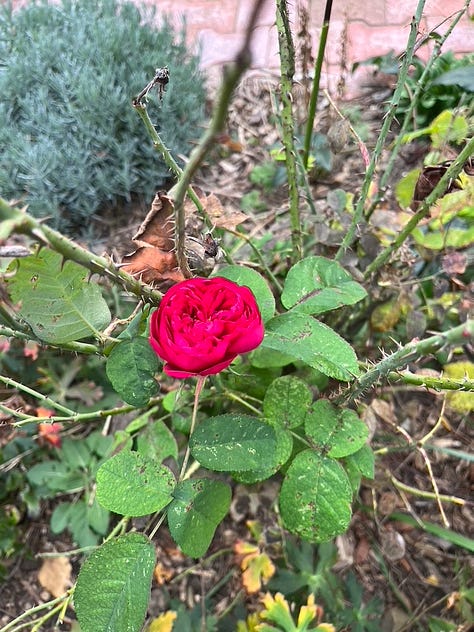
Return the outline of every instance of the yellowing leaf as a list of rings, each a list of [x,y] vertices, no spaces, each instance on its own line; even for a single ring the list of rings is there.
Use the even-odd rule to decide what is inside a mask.
[[[275,567],[266,553],[261,553],[256,555],[252,554],[242,560],[241,567],[245,569],[241,579],[244,587],[248,593],[253,593],[258,592],[261,588],[263,583],[269,580],[275,574]]]
[[[241,540],[238,540],[234,545],[234,551],[237,555],[242,556],[246,556],[250,554],[256,554],[260,551],[257,546]],[[244,569],[242,565],[240,567]]]
[[[298,627],[303,626],[307,626],[312,621],[318,617],[322,612],[320,607],[315,604],[314,594],[310,594],[307,600],[307,604],[301,607],[298,617]]]
[[[53,597],[57,598],[63,595],[71,585],[71,573],[72,567],[67,557],[63,557],[47,558],[45,559],[38,573],[38,580],[42,587],[46,589]]]
[[[285,630],[289,630],[294,629],[294,624],[288,603],[281,593],[276,593],[274,597],[269,593],[265,593],[267,594],[261,599],[266,609],[260,613],[260,618],[267,620],[267,619],[279,625]]]
[[[474,393],[470,392],[451,391],[446,394],[447,401],[454,410],[463,414],[466,414],[474,410]],[[470,379],[474,379],[474,364],[469,362],[459,362],[447,364],[443,367],[444,374],[448,377],[456,379],[461,379],[465,378]]]
[[[171,632],[173,628],[173,624],[177,617],[177,613],[173,611],[168,611],[161,615],[150,623],[147,629],[147,632]]]
[[[386,302],[376,307],[373,311],[370,318],[370,323],[374,331],[382,332],[391,331],[399,320],[402,312],[401,306],[399,298]]]
[[[237,624],[237,628],[236,632],[257,632],[260,630],[259,617],[257,613],[251,613],[247,618],[246,622],[240,621]]]

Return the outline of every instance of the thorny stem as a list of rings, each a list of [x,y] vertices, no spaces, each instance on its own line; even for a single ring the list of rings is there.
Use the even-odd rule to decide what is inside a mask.
[[[318,52],[315,63],[314,74],[310,98],[308,116],[306,127],[304,143],[303,164],[305,169],[307,169],[309,159],[314,122],[320,85],[321,74],[323,63],[330,22],[332,7],[332,0],[326,0],[325,9],[319,44]]]
[[[0,382],[24,392],[43,403],[65,414],[63,416],[55,415],[45,418],[41,418],[16,411],[0,404],[0,410],[15,417],[22,419],[14,424],[18,427],[28,423],[52,422],[82,422],[87,420],[101,418],[123,414],[136,410],[136,407],[132,405],[127,405],[106,410],[92,411],[88,412],[78,413],[67,407],[54,401],[54,400],[31,388],[26,386],[12,378],[0,375]]]
[[[420,77],[417,82],[415,90],[412,96],[400,130],[397,135],[392,148],[388,162],[381,177],[379,185],[379,191],[371,205],[366,215],[368,220],[384,195],[386,185],[393,169],[395,162],[404,139],[404,134],[410,122],[413,113],[418,103],[420,95],[424,89],[432,67],[438,56],[443,45],[461,18],[467,11],[471,0],[466,0],[465,6],[457,13],[445,33],[440,36],[436,39],[432,52]]]
[[[153,143],[154,148],[161,154],[167,167],[178,180],[181,176],[183,171],[174,159],[171,153],[165,145],[152,122],[150,118],[145,104],[139,102],[137,96],[137,99],[133,101],[133,106],[139,115],[143,122]],[[203,207],[198,197],[190,185],[187,192],[190,198],[193,202],[200,213],[204,212]]]
[[[64,413],[69,416],[77,414],[73,410],[56,402],[48,397],[29,387],[18,382],[12,378],[0,375],[0,382],[4,383],[5,385],[13,387],[24,392],[45,404],[51,406],[55,409]],[[38,420],[40,419],[32,417],[29,421]]]
[[[130,405],[125,405],[127,406],[117,407],[112,409],[95,411],[80,413],[75,413],[65,416],[54,415],[48,418],[43,418],[28,416],[22,416],[22,420],[15,423],[14,426],[19,427],[27,423],[36,422],[36,423],[43,422],[66,422],[77,423],[91,420],[98,419],[125,414],[137,410],[136,406]],[[20,416],[20,414],[10,410],[11,415]]]
[[[364,278],[369,278],[371,274],[379,269],[388,261],[391,256],[403,243],[418,224],[429,213],[430,208],[446,189],[450,180],[456,179],[462,169],[465,162],[474,152],[474,136],[470,140],[448,168],[434,189],[424,200],[420,208],[411,218],[393,242],[383,250],[367,268],[364,273]]]
[[[416,361],[420,357],[434,352],[449,344],[453,345],[466,343],[474,337],[474,318],[460,325],[449,330],[420,341],[413,341],[402,347],[394,353],[384,358],[359,378],[334,400],[334,404],[351,403],[381,379],[387,376],[394,371],[410,362]]]
[[[474,381],[467,378],[458,379],[415,374],[406,371],[402,372],[393,371],[387,374],[388,380],[392,382],[402,382],[409,385],[420,386],[433,389],[438,391],[447,390],[452,390],[468,392],[474,391]]]
[[[176,253],[178,264],[185,277],[192,277],[188,264],[185,251],[185,226],[184,203],[185,196],[194,175],[214,143],[215,136],[223,129],[232,95],[235,88],[242,75],[249,66],[251,61],[250,44],[253,29],[265,0],[257,0],[254,5],[245,34],[244,42],[236,58],[234,63],[225,67],[223,80],[209,126],[197,145],[191,153],[179,180],[169,193],[174,202],[176,218]]]
[[[294,141],[294,126],[292,88],[295,65],[295,54],[290,25],[287,0],[277,0],[276,23],[277,27],[279,44],[281,74],[280,72],[282,110],[281,115],[282,139],[285,150],[285,157],[288,185],[292,244],[293,248],[292,259],[294,263],[300,260],[303,255],[302,231],[299,210],[299,198],[295,142]]]
[[[370,186],[374,177],[376,166],[380,157],[385,144],[385,141],[396,113],[400,99],[413,57],[413,53],[419,26],[425,3],[425,0],[419,0],[415,15],[412,21],[410,33],[407,45],[407,51],[403,58],[399,74],[396,88],[393,95],[374,149],[371,158],[369,165],[367,168],[361,190],[351,223],[335,257],[336,261],[340,259],[352,243],[358,226],[363,217],[364,207],[368,194]]]
[[[96,354],[101,354],[101,349],[97,346],[89,343],[73,342],[57,344],[50,343],[46,343],[37,338],[33,334],[29,334],[25,332],[12,329],[4,326],[0,326],[0,335],[3,335],[7,337],[13,337],[21,340],[38,342],[40,345],[89,355]]]
[[[65,258],[74,261],[92,272],[107,277],[138,297],[149,301],[154,304],[158,304],[162,297],[162,293],[149,287],[125,272],[118,269],[111,260],[97,255],[80,246],[58,232],[25,213],[21,209],[10,206],[6,200],[0,197],[0,220],[7,221],[12,227],[10,231],[28,235],[43,245],[50,247]]]

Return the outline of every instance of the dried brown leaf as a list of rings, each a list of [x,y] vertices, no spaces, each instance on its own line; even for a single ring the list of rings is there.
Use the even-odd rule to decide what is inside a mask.
[[[141,247],[134,252],[123,257],[123,263],[122,268],[128,273],[138,278],[145,283],[152,285],[157,285],[162,289],[169,287],[178,282],[184,280],[184,276],[177,266],[177,260],[174,252],[165,252],[157,248],[149,247]]]
[[[149,212],[132,240],[137,246],[154,247],[164,251],[171,251],[174,247],[174,237],[173,233],[174,223],[174,209],[172,201],[166,195],[163,191],[158,191],[153,201]]]
[[[53,597],[57,598],[63,595],[72,584],[71,577],[72,566],[67,557],[62,556],[58,557],[45,559],[38,573],[38,580],[42,587],[46,589]]]
[[[227,209],[223,207],[218,197],[211,193],[207,196],[203,202],[204,207],[207,215],[215,227],[233,230],[240,224],[249,218],[247,215],[239,211],[231,209]]]

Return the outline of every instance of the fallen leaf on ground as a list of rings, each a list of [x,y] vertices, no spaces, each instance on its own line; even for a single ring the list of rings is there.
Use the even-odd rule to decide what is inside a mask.
[[[58,557],[50,558],[45,559],[38,573],[38,580],[41,586],[47,590],[53,597],[57,598],[63,595],[71,585],[71,575],[72,567],[67,557],[62,556]]]

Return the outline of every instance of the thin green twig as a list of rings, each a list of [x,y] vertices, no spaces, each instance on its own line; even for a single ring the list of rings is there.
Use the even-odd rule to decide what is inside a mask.
[[[261,265],[268,277],[273,283],[278,292],[281,293],[283,289],[283,286],[274,274],[271,269],[267,264],[262,254],[261,250],[254,244],[252,239],[248,236],[241,232],[236,230],[227,229],[227,232],[245,241],[252,250],[259,261]]]
[[[314,122],[320,85],[321,73],[323,64],[332,8],[332,0],[326,0],[325,9],[318,50],[318,52],[315,63],[314,73],[309,105],[308,116],[306,127],[304,143],[303,164],[306,170],[308,167],[309,157],[310,153]]]
[[[28,423],[37,422],[37,423],[47,421],[52,423],[59,422],[80,423],[91,420],[105,418],[111,416],[116,416],[132,412],[133,411],[137,411],[137,407],[130,405],[123,406],[110,409],[71,414],[62,416],[60,415],[54,415],[45,419],[28,415],[21,414],[10,410],[8,411],[14,416],[21,416],[21,421],[16,422],[14,425],[18,427]]]
[[[438,391],[449,390],[453,390],[467,392],[474,392],[474,380],[466,378],[458,379],[415,374],[407,371],[402,372],[390,372],[387,376],[388,380],[392,382],[402,382],[409,385],[419,386],[433,389]]]
[[[33,622],[29,622],[25,624],[21,624],[21,622],[35,614],[49,608],[54,608],[52,615],[59,609],[54,607],[70,599],[73,593],[73,589],[70,589],[68,592],[61,596],[39,605],[28,609],[5,626],[0,629],[0,632],[15,632],[30,626]]]
[[[251,60],[250,43],[254,27],[258,16],[263,5],[263,0],[257,0],[254,4],[247,27],[243,44],[233,64],[228,65],[224,70],[224,76],[209,125],[197,145],[191,153],[178,182],[174,186],[169,193],[174,202],[176,218],[176,253],[178,264],[185,277],[191,276],[185,252],[185,227],[184,200],[194,175],[197,170],[214,144],[215,138],[224,128],[228,110],[234,90],[243,74],[250,65]]]
[[[100,347],[96,345],[87,343],[82,343],[77,341],[66,343],[56,344],[50,343],[46,343],[35,337],[32,333],[30,334],[23,331],[19,331],[0,325],[0,335],[3,335],[7,337],[13,337],[22,340],[36,342],[41,345],[58,349],[65,350],[88,355],[96,354],[100,355],[102,351]]]
[[[364,208],[378,161],[382,153],[387,136],[389,132],[398,107],[408,73],[413,57],[413,52],[416,42],[419,26],[425,3],[425,0],[419,0],[414,18],[413,18],[407,45],[407,51],[403,58],[398,78],[397,85],[392,97],[380,132],[368,166],[365,175],[361,190],[351,223],[334,259],[339,260],[352,243],[356,233],[357,227],[363,218]]]
[[[47,396],[7,376],[0,375],[0,381],[6,385],[14,388],[27,394],[43,403],[69,416],[77,414],[73,410],[53,400]],[[37,417],[32,419],[38,419]]]

